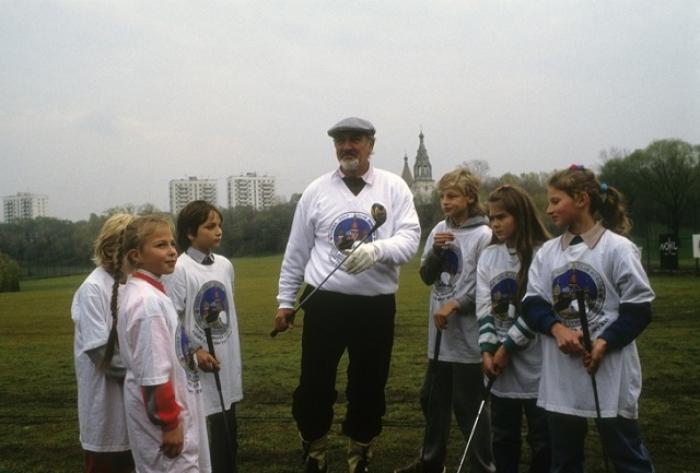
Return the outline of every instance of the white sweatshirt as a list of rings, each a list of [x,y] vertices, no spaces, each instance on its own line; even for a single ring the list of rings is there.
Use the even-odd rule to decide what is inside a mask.
[[[405,182],[395,174],[371,166],[363,178],[367,184],[356,197],[343,181],[338,170],[326,174],[316,179],[307,187],[297,205],[291,230],[280,273],[278,298],[279,308],[293,308],[297,292],[303,282],[317,287],[322,281],[345,256],[341,251],[367,234],[374,223],[370,213],[373,203],[381,203],[386,209],[387,221],[367,240],[373,242],[378,251],[376,264],[367,270],[357,274],[349,274],[341,268],[323,285],[324,290],[347,294],[370,296],[395,293],[398,288],[399,265],[408,262],[416,253],[420,237],[420,227],[411,192]]]

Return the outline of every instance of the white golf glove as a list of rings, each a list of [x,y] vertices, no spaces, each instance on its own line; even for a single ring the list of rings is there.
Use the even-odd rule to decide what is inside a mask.
[[[366,270],[375,264],[379,252],[373,243],[366,243],[359,246],[347,259],[343,264],[343,267],[346,272],[350,274],[356,274]],[[351,250],[345,250],[344,253],[349,254]]]

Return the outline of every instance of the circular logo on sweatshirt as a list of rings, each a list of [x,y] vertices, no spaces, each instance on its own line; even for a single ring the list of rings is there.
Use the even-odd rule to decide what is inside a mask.
[[[230,332],[230,320],[231,314],[226,289],[222,283],[215,280],[203,284],[194,300],[194,319],[197,329],[201,330],[202,335],[207,326],[211,329],[212,339],[218,340],[228,336]]]
[[[187,381],[187,389],[191,392],[200,392],[201,390],[200,379],[198,371],[189,363],[188,364],[189,358],[196,347],[191,342],[182,324],[178,323],[175,336],[175,341],[176,355],[180,364],[185,370]]]
[[[346,256],[342,251],[352,249],[353,245],[360,242],[368,236],[373,226],[373,221],[368,214],[361,212],[351,212],[342,214],[335,219],[330,227],[330,233],[328,237],[331,247],[331,252],[329,259],[332,265],[338,264]],[[366,241],[374,241],[374,235],[371,235]]]
[[[582,310],[586,316],[592,334],[606,322],[601,318],[605,295],[605,284],[599,273],[590,265],[580,262],[572,262],[553,271],[552,291],[554,311],[566,326],[572,328],[581,328],[580,318]]]
[[[438,300],[443,300],[452,296],[455,291],[455,285],[462,271],[463,265],[462,252],[458,245],[450,244],[442,249],[441,259],[441,263],[439,271],[439,275],[433,286],[433,290]]]
[[[490,283],[491,305],[491,312],[496,322],[502,327],[508,325],[507,322],[512,323],[515,317],[516,311],[517,284],[515,272],[507,271],[496,276]]]

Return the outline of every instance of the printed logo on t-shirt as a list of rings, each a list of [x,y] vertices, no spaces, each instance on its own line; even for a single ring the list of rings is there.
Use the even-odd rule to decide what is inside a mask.
[[[227,339],[231,334],[230,321],[230,309],[226,289],[222,283],[213,279],[202,285],[197,294],[194,301],[194,330],[197,338],[201,340],[205,339],[205,328],[210,327],[212,338],[215,344],[221,343]]]
[[[176,355],[181,365],[185,371],[187,379],[187,388],[189,392],[201,392],[201,388],[199,372],[188,363],[188,358],[190,354],[196,347],[191,343],[183,325],[178,324],[176,331],[175,341]]]
[[[330,233],[328,237],[331,244],[331,253],[329,256],[330,263],[334,265],[339,263],[346,255],[342,251],[351,249],[355,243],[358,243],[367,237],[374,223],[370,216],[366,213],[362,212],[350,212],[342,214],[335,219],[331,225]],[[367,241],[373,241],[375,237],[373,234]]]
[[[517,293],[516,273],[511,271],[506,271],[497,275],[494,279],[490,281],[491,307],[491,314],[493,315],[496,326],[499,331],[507,331],[512,324],[516,314],[516,309],[515,300]]]
[[[461,249],[458,245],[451,244],[443,249],[441,256],[441,264],[439,276],[433,286],[433,292],[437,300],[444,300],[453,297],[455,293],[455,285],[461,274],[463,269],[463,261]]]
[[[605,325],[607,318],[603,316],[602,310],[605,299],[605,284],[599,273],[590,265],[580,262],[568,264],[553,271],[552,293],[554,304],[554,310],[566,327],[579,329],[581,325],[579,315],[580,307],[577,299],[579,295],[583,296],[585,310],[591,334],[595,334]]]

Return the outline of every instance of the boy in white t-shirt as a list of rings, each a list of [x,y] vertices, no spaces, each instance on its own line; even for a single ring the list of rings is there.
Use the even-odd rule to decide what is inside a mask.
[[[125,416],[123,392],[124,369],[117,358],[104,370],[100,366],[112,325],[110,305],[113,289],[117,289],[119,284],[115,284],[116,262],[120,235],[126,226],[134,217],[128,214],[115,214],[106,220],[95,242],[94,260],[97,266],[84,281],[74,295],[71,308],[71,316],[75,326],[74,342],[75,369],[78,388],[78,412],[81,444],[84,451],[86,473],[125,473],[134,471],[134,464],[129,445]]]
[[[199,374],[202,387],[203,407],[209,433],[209,447],[213,473],[235,472],[237,451],[235,403],[242,400],[241,360],[237,318],[233,298],[233,286],[234,272],[232,264],[228,259],[212,252],[220,245],[222,234],[222,216],[218,209],[209,203],[200,200],[191,202],[181,210],[177,220],[177,239],[179,248],[185,250],[179,257],[175,272],[164,280],[167,291],[175,306],[187,335],[192,362],[202,371],[218,372],[225,411],[223,411],[215,376],[211,374]],[[205,331],[210,330],[215,356],[209,352]]]

